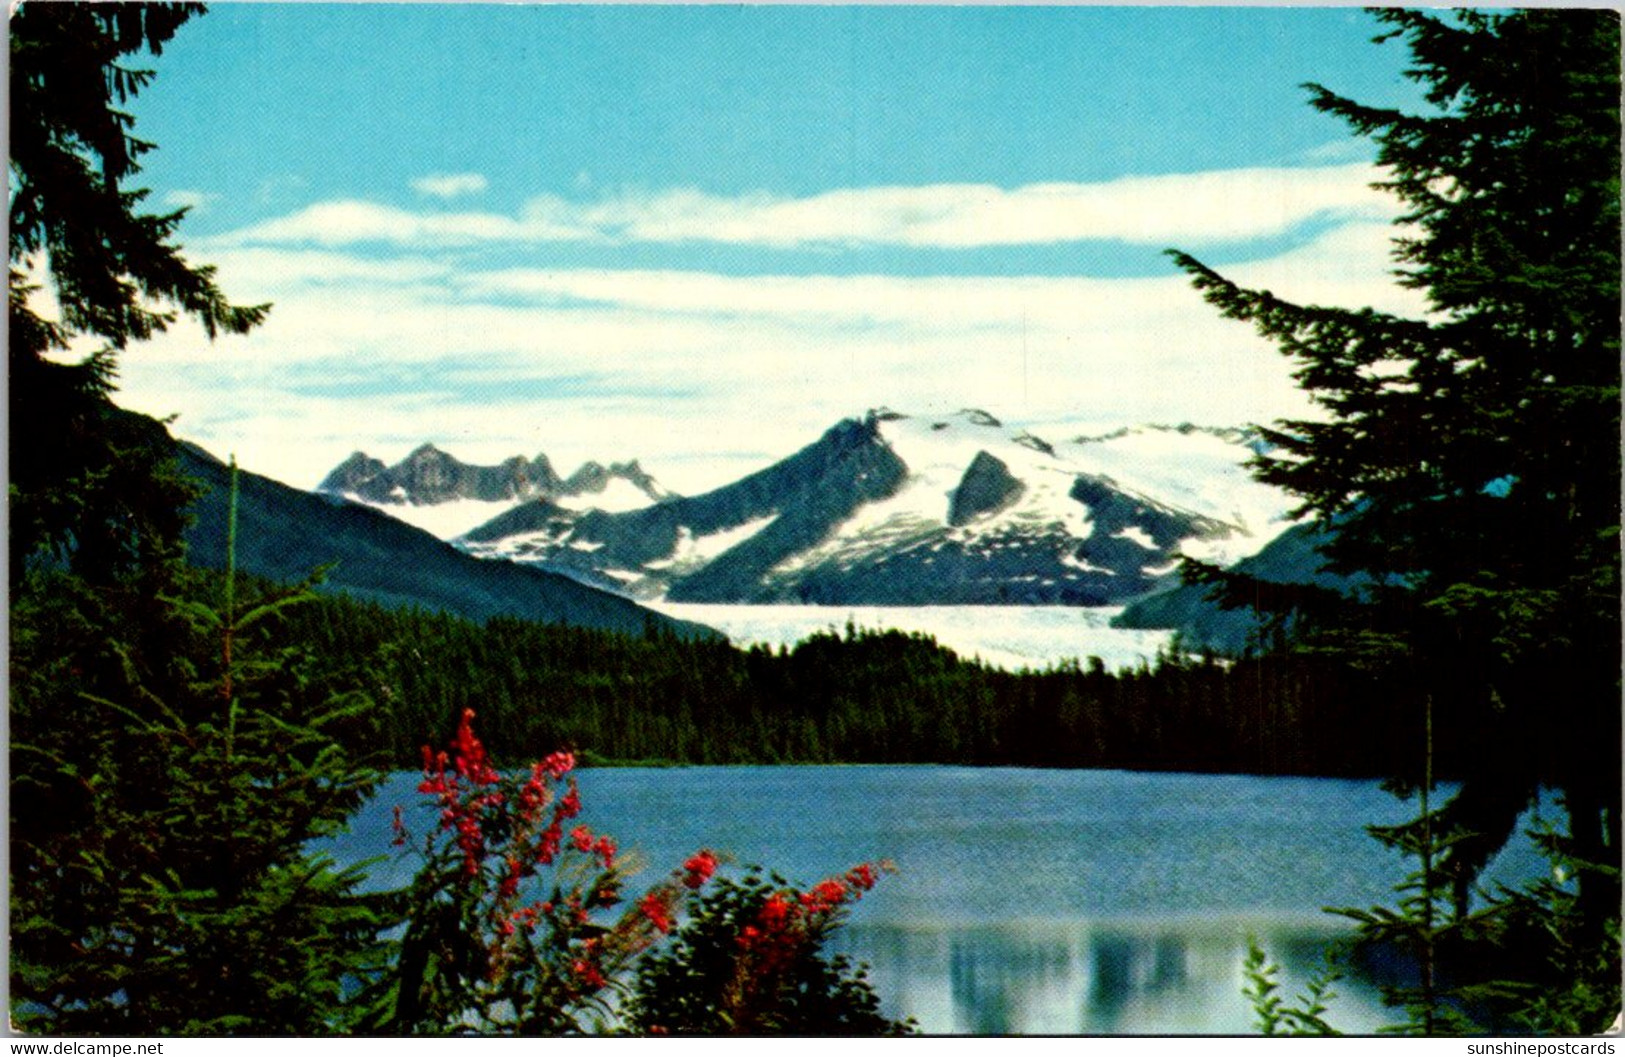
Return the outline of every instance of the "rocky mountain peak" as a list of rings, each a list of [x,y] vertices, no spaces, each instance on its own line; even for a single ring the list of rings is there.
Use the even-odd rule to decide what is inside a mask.
[[[982,516],[995,513],[1006,508],[1019,499],[1025,487],[1011,473],[1005,462],[983,450],[977,452],[951,496],[948,515],[948,525],[959,528]]]
[[[959,417],[972,424],[992,428],[1000,428],[1003,424],[998,418],[983,410],[975,408],[965,408],[958,412]]]
[[[375,477],[387,468],[382,461],[370,457],[361,451],[355,451],[337,466],[324,478],[316,491],[336,494],[353,491],[363,483]]]
[[[495,465],[466,464],[431,443],[423,443],[392,467],[358,450],[327,475],[316,491],[350,497],[376,506],[434,506],[460,500],[495,502],[601,495],[615,479],[623,479],[654,502],[669,495],[636,461],[606,465],[588,460],[567,480],[561,479],[544,453],[530,460],[514,455]],[[623,506],[630,500],[622,495]]]

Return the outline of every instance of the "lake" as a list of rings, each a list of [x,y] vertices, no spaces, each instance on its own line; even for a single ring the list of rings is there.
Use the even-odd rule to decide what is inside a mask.
[[[938,1034],[1227,1034],[1251,1032],[1252,1012],[1240,994],[1246,936],[1257,935],[1294,988],[1320,965],[1320,951],[1341,929],[1320,907],[1387,902],[1406,865],[1362,832],[1365,823],[1400,821],[1409,809],[1366,781],[1089,771],[883,766],[610,768],[579,771],[585,822],[637,853],[648,869],[633,885],[653,883],[701,847],[728,854],[735,864],[760,863],[804,885],[872,859],[891,859],[898,867],[856,906],[836,948],[867,963],[888,1015],[916,1017],[923,1031]],[[419,803],[417,773],[400,773],[357,815],[355,829],[335,850],[344,861],[389,853],[391,808]],[[1341,981],[1333,1021],[1346,1030],[1365,1033],[1390,1020],[1369,980]],[[1495,864],[1495,875],[1511,881],[1542,869],[1533,855],[1517,847]],[[374,871],[378,885],[404,882],[412,864],[395,859]],[[412,828],[421,834],[434,821],[426,808]]]

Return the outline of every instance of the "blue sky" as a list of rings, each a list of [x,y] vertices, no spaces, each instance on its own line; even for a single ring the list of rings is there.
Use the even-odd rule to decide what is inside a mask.
[[[1418,310],[1387,276],[1392,203],[1372,190],[1371,149],[1307,106],[1301,82],[1315,80],[1368,103],[1413,105],[1398,44],[1374,45],[1370,16],[1342,8],[862,7],[222,4],[187,26],[153,64],[160,77],[134,104],[138,133],[158,143],[141,176],[159,205],[192,205],[180,238],[237,299],[275,301],[270,323],[253,335],[214,343],[184,326],[123,358],[124,403],[177,418],[176,432],[302,487],[357,448],[392,461],[427,439],[472,462],[546,451],[558,464],[637,457],[669,487],[697,492],[790,452],[840,418],[880,404],[927,413],[978,405],[1043,433],[1145,421],[1236,424],[1303,412],[1285,362],[1241,325],[1217,320],[1161,254],[1172,245],[1300,299]]]

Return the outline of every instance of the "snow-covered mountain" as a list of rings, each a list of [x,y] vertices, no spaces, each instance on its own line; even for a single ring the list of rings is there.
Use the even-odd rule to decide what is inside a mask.
[[[529,460],[517,455],[495,466],[466,464],[431,444],[424,444],[392,467],[357,450],[329,473],[315,491],[373,506],[401,520],[448,540],[527,500],[546,499],[568,509],[632,510],[671,497],[635,460],[606,466],[588,461],[567,478],[559,477],[545,453]]]
[[[1183,553],[1227,564],[1254,553],[1285,528],[1286,497],[1250,479],[1242,466],[1255,441],[1243,431],[1142,427],[1094,437],[1038,436],[975,410],[918,418],[883,409],[840,422],[800,453],[704,496],[673,498],[632,510],[584,509],[539,492],[454,540],[473,555],[530,562],[641,598],[693,602],[797,602],[843,605],[993,604],[1112,606],[1168,585]]]

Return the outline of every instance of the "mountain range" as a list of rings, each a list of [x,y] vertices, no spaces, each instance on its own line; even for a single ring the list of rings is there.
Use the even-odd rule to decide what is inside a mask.
[[[496,465],[471,465],[463,462],[427,442],[392,467],[358,450],[332,470],[315,489],[318,493],[344,498],[381,509],[397,518],[446,538],[518,502],[535,499],[553,502],[567,507],[618,510],[632,509],[668,498],[668,493],[634,461],[604,465],[591,460],[567,477],[559,476],[545,453],[530,459],[516,455]]]
[[[433,527],[468,554],[536,566],[638,599],[725,603],[1118,605],[1173,585],[1179,556],[1188,553],[1227,564],[1256,553],[1287,527],[1285,496],[1252,480],[1241,465],[1258,443],[1247,431],[1145,426],[1094,437],[1050,429],[1044,438],[972,408],[950,415],[912,416],[882,408],[837,423],[807,446],[770,467],[700,496],[669,495],[634,463],[609,468],[600,478],[618,486],[621,501],[634,489],[642,505],[594,504],[592,490],[559,480],[544,459],[512,458],[495,467],[466,466],[427,444],[394,468],[357,453],[330,473],[320,489]]]
[[[330,566],[321,589],[397,606],[414,606],[453,613],[478,621],[505,616],[640,634],[652,628],[692,638],[715,636],[709,628],[661,615],[617,594],[602,591],[539,568],[478,560],[423,531],[371,508],[304,491],[246,471],[238,471],[236,566],[247,573],[282,582],[303,580],[319,566]],[[223,568],[225,562],[231,469],[199,446],[181,442],[177,452],[182,472],[198,481],[203,491],[191,510],[194,520],[187,537],[189,557],[198,565]]]

